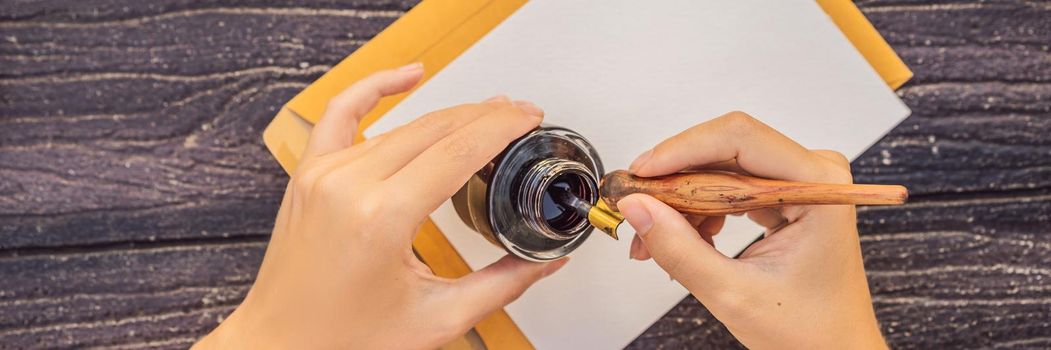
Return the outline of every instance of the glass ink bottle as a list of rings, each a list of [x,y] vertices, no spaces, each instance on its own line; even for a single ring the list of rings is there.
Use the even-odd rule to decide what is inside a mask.
[[[470,227],[494,244],[521,258],[534,261],[547,261],[565,256],[583,243],[593,230],[592,203],[600,202],[598,187],[604,169],[596,150],[582,135],[568,129],[545,124],[514,141],[501,153],[474,175],[453,197],[453,204],[460,218]]]

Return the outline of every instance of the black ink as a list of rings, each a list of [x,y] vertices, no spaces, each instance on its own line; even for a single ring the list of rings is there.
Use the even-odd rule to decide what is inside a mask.
[[[581,221],[585,219],[574,208],[570,203],[575,199],[579,200],[580,193],[583,182],[575,178],[577,175],[569,174],[562,174],[555,178],[543,193],[542,208],[543,218],[552,229],[559,231],[567,231],[571,229]]]

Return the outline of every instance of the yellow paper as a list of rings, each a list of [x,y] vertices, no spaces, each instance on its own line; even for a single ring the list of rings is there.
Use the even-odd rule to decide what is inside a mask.
[[[893,89],[897,89],[912,77],[912,73],[909,69],[851,0],[816,0],[823,9],[849,40],[888,85]]]

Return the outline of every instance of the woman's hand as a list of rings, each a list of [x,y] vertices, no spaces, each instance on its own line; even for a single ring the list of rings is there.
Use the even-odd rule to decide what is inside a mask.
[[[260,271],[244,301],[220,326],[200,342],[197,347],[246,348],[436,348],[462,334],[493,311],[513,301],[530,285],[564,265],[565,259],[542,265],[507,256],[486,268],[456,280],[437,277],[414,255],[411,245],[418,228],[432,211],[452,196],[471,176],[515,139],[539,125],[544,112],[528,102],[509,102],[505,97],[436,111],[387,133],[360,143],[354,142],[359,120],[384,96],[407,92],[420,81],[424,68],[419,63],[394,70],[378,72],[354,84],[332,100],[310,136],[308,146],[286,190]]]
[[[713,249],[711,237],[721,230],[725,217],[685,217],[667,205],[647,195],[635,194],[622,199],[617,206],[637,232],[632,244],[631,257],[641,260],[652,258],[674,278],[681,283],[722,322],[736,338],[749,348],[885,348],[875,316],[863,266],[853,206],[793,206],[749,212],[747,217],[767,228],[766,237],[745,250],[738,259],[730,259]],[[690,129],[663,142],[639,157],[629,170],[636,175],[646,177],[664,175],[686,170],[709,169],[729,170],[767,178],[822,183],[852,183],[848,160],[837,152],[807,149],[744,113],[733,112]]]

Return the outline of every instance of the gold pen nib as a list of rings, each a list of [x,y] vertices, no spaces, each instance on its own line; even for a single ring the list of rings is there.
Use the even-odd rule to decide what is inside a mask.
[[[598,199],[596,204],[592,204],[578,197],[572,193],[562,188],[555,188],[552,193],[556,202],[566,207],[571,208],[581,215],[586,216],[590,224],[608,235],[615,240],[619,240],[617,229],[625,219],[618,212],[611,210],[601,198]]]
[[[592,225],[605,233],[614,239],[619,240],[617,232],[618,227],[624,222],[624,217],[617,212],[613,211],[606,205],[604,201],[600,198],[595,205],[592,206],[588,212],[588,220]]]

